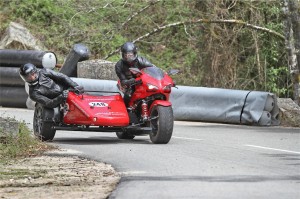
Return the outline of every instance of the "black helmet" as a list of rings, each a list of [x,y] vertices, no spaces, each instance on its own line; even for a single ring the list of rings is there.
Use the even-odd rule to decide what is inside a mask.
[[[27,63],[20,67],[19,73],[20,77],[26,82],[30,84],[28,85],[34,85],[38,83],[38,75],[37,71],[38,73],[36,66],[30,63]]]
[[[122,60],[130,64],[131,63],[135,61],[137,57],[137,47],[131,42],[126,42],[126,43],[122,45],[121,50],[122,56]]]

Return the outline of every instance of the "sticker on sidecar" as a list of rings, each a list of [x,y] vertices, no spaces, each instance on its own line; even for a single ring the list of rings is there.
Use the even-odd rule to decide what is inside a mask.
[[[103,102],[91,102],[90,101],[89,106],[96,107],[108,107],[108,104]]]

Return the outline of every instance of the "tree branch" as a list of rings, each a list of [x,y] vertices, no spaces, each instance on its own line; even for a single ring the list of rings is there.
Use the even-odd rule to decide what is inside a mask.
[[[161,1],[162,0],[158,0],[150,2],[150,4],[149,4],[137,12],[136,12],[132,15],[124,22],[123,22],[119,28],[120,29],[126,24],[130,21],[136,16],[143,12],[143,11],[147,9],[151,6],[152,6]]]
[[[197,19],[199,20],[195,20],[179,22],[168,24],[164,26],[161,26],[152,30],[153,31],[146,33],[148,34],[143,35],[132,41],[134,43],[139,41],[150,36],[163,30],[167,28],[174,27],[187,24],[206,23],[227,23],[232,24],[241,25],[248,28],[265,32],[272,34],[278,37],[283,40],[285,39],[285,37],[279,33],[270,29],[262,27],[247,23],[243,21],[239,20],[213,20],[201,19]],[[102,59],[106,59],[119,52],[119,48],[121,47],[118,47],[117,49],[109,54],[105,57]]]

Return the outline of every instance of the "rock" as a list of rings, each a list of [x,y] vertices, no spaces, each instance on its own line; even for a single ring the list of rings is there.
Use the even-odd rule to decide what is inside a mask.
[[[0,44],[0,49],[24,49],[45,50],[45,47],[36,39],[33,36],[29,31],[29,30],[24,27],[20,24],[13,22],[12,21],[6,30],[6,31],[1,39]]]
[[[16,120],[12,118],[6,118],[0,117],[0,139],[2,140],[10,136],[16,137],[18,135],[20,126],[20,123]]]
[[[99,60],[90,60],[79,62],[77,65],[77,77],[80,78],[100,79],[103,80],[117,80],[118,78],[115,72],[115,64],[117,63],[97,59]]]
[[[278,98],[278,106],[280,111],[279,115],[282,127],[283,126],[300,127],[300,108],[292,99],[288,98]]]

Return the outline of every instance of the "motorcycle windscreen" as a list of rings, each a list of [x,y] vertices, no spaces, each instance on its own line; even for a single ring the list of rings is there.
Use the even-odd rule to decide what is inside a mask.
[[[129,117],[123,100],[121,95],[100,96],[87,95],[89,94],[77,95],[70,92],[67,101],[67,110],[64,114],[64,123],[67,124],[88,125],[91,126],[110,126],[121,127],[129,125]]]

